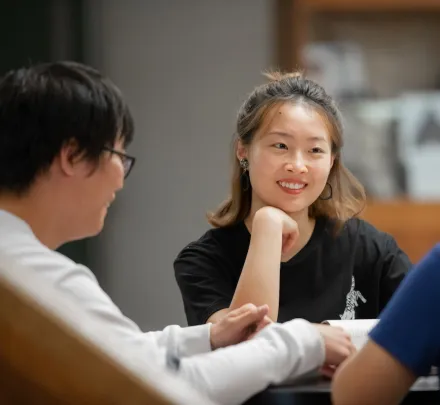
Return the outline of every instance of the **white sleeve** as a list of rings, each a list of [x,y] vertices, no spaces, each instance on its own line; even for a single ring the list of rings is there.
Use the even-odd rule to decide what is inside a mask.
[[[298,377],[317,368],[324,363],[325,355],[322,337],[314,326],[302,319],[297,319],[283,324],[274,324],[265,328],[253,339],[235,346],[217,350],[208,354],[182,359],[180,363],[179,374],[201,392],[220,404],[237,404],[241,403],[256,393],[264,389],[272,383],[279,383],[288,378]]]
[[[211,351],[210,342],[210,325],[204,325],[188,328],[182,328],[176,325],[165,328],[164,331],[143,333],[135,323],[123,314],[99,285],[93,273],[86,267],[75,263],[58,253],[38,245],[30,245],[25,254],[20,251],[16,252],[8,252],[7,256],[45,280],[65,296],[70,298],[80,307],[92,316],[98,322],[109,329],[114,335],[133,346],[142,349],[147,345],[161,349],[162,357],[161,361],[165,364],[168,357],[182,357]]]
[[[189,328],[171,326],[160,332],[142,333],[138,326],[123,314],[100,287],[91,271],[85,267],[76,265],[54,252],[41,254],[41,250],[27,255],[16,253],[14,258],[30,273],[37,274],[64,296],[92,317],[97,327],[101,324],[118,347],[113,348],[115,353],[121,352],[121,357],[141,372],[144,365],[166,366],[168,356],[173,355],[180,359],[179,373],[181,377],[217,403],[226,404],[236,404],[240,403],[272,383],[278,383],[289,377],[299,376],[316,368],[324,362],[324,349],[321,336],[314,326],[303,320],[294,320],[284,324],[274,324],[265,328],[253,339],[238,345],[208,353],[194,354],[209,350],[209,340],[210,324]],[[123,347],[130,348],[131,355],[123,356]],[[81,323],[75,326],[81,331]]]
[[[81,306],[101,323],[105,324],[116,335],[133,345],[143,347],[147,344],[160,349],[164,353],[163,358],[164,365],[169,357],[181,358],[211,351],[210,338],[210,324],[185,328],[175,325],[169,326],[161,331],[143,333],[133,321],[124,315],[97,283],[96,279],[89,269],[83,266],[77,266],[73,269],[70,269],[69,276],[61,282],[60,286],[66,294],[72,296],[77,302]]]
[[[167,326],[164,330],[156,332],[147,332],[146,334],[155,340],[156,344],[161,347],[165,347],[168,353],[179,358],[182,358],[199,354],[206,353],[211,351],[210,336],[210,330],[211,324],[206,324],[202,325],[182,328],[176,325]]]

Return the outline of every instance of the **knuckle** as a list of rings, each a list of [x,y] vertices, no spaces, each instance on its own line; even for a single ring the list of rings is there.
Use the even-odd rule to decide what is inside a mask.
[[[255,305],[251,303],[248,303],[244,305],[243,308],[244,309],[247,311],[256,311],[257,309]]]

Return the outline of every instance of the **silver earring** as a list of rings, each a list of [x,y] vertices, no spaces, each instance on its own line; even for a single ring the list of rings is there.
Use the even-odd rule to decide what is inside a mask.
[[[248,171],[249,167],[249,161],[247,159],[243,158],[241,159],[240,160],[240,165],[244,172]]]
[[[242,188],[245,192],[249,190],[250,185],[249,172],[248,173],[249,166],[249,162],[247,159],[243,158],[239,160],[240,164],[240,165],[243,170],[240,177],[241,181]]]

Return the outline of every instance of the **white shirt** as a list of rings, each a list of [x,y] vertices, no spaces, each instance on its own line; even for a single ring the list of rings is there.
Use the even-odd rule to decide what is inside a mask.
[[[275,324],[265,328],[252,340],[230,347],[211,352],[210,343],[210,324],[184,328],[175,325],[166,327],[163,331],[143,333],[135,323],[123,315],[119,309],[100,287],[94,275],[87,267],[78,264],[63,255],[49,249],[38,240],[27,223],[10,213],[0,210],[0,253],[6,255],[20,265],[31,269],[53,287],[89,314],[122,344],[129,345],[132,353],[138,351],[140,359],[145,358],[145,362],[152,362],[165,369],[170,358],[180,358],[180,363],[177,374],[201,392],[220,404],[239,404],[271,384],[304,374],[317,368],[324,362],[324,347],[322,339],[318,331],[306,321],[299,319],[282,324]],[[133,361],[127,357],[126,362]]]

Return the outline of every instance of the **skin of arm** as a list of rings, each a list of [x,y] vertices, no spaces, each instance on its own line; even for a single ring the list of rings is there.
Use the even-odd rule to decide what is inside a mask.
[[[277,321],[279,305],[280,265],[283,250],[289,250],[294,244],[298,235],[298,230],[296,222],[282,212],[272,207],[264,207],[257,211],[253,219],[251,239],[248,252],[241,275],[229,308],[218,311],[209,318],[208,322],[217,322],[221,319],[230,311],[238,308],[247,303],[251,303],[257,306],[268,305],[269,309],[268,320]]]
[[[341,365],[334,377],[332,387],[332,399],[334,405],[396,405],[401,402],[416,379],[416,376],[406,367],[380,346],[370,339],[367,344],[356,354]]]
[[[239,307],[246,303],[250,302],[257,306],[266,304],[270,307],[268,316],[272,321],[276,321],[278,317],[279,299],[280,267],[283,237],[282,232],[283,225],[281,219],[269,210],[261,209],[255,214],[252,225],[252,234],[249,248],[245,263],[229,309],[234,309]]]
[[[220,321],[222,319],[230,312],[230,309],[228,308],[224,308],[226,309],[223,309],[214,313],[214,314],[209,317],[206,323],[216,323]]]

